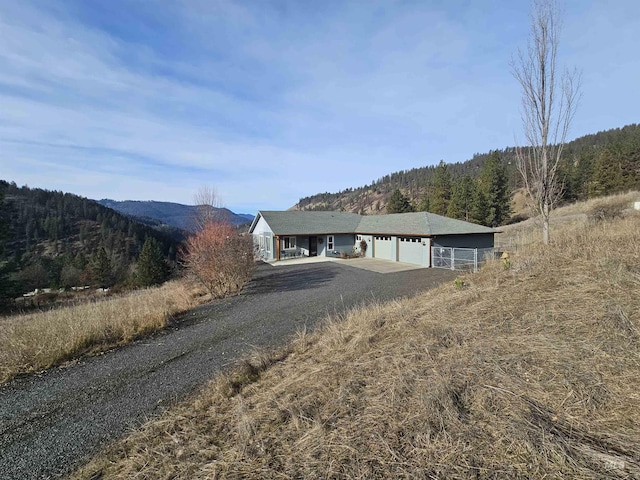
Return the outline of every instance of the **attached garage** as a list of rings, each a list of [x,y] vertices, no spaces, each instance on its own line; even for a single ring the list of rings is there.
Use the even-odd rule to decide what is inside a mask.
[[[394,239],[390,236],[376,235],[373,240],[374,245],[373,252],[373,257],[383,259],[395,261],[395,256]]]
[[[429,254],[430,250],[429,245],[429,239],[420,237],[410,236],[402,236],[398,238],[398,262],[409,263],[424,266],[429,266]]]

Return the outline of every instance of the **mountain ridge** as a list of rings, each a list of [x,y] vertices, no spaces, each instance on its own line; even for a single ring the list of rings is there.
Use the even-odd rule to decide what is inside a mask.
[[[164,224],[184,230],[188,231],[193,230],[193,220],[197,215],[197,206],[181,204],[176,202],[170,202],[151,200],[128,200],[120,201],[109,199],[99,199],[97,203],[126,215],[139,219],[147,218],[159,221]],[[226,208],[211,207],[215,212],[216,217],[225,219],[235,226],[239,226],[249,223],[253,220],[254,216],[249,214],[237,214]]]
[[[640,124],[634,123],[577,137],[565,144],[559,170],[559,175],[563,184],[563,204],[628,190],[640,188]],[[390,173],[359,187],[352,187],[336,192],[318,193],[301,198],[289,210],[314,210],[347,211],[364,214],[385,214],[390,197],[395,190],[400,190],[416,208],[432,187],[438,163]],[[472,158],[463,162],[445,163],[453,181],[468,175],[477,178],[487,160],[493,153],[497,153],[501,162],[505,167],[511,191],[516,192],[521,185],[521,180],[516,167],[516,147],[506,147],[485,153],[475,153]]]

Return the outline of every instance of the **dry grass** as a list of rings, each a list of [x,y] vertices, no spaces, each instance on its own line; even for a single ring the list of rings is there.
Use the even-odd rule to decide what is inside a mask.
[[[286,351],[246,361],[236,372],[218,377],[195,398],[177,406],[118,443],[75,474],[74,478],[130,478],[167,479],[228,478],[284,479],[305,478],[438,478],[455,479],[572,478],[591,479],[640,477],[640,216],[631,214],[625,218],[566,225],[555,230],[552,247],[533,245],[515,254],[508,270],[499,260],[489,264],[479,273],[465,278],[466,288],[458,289],[451,283],[418,298],[355,310],[343,318],[332,318],[320,334],[302,334]]]
[[[579,225],[589,221],[597,221],[610,220],[632,214],[631,209],[634,201],[640,201],[640,192],[631,191],[602,198],[598,198],[572,204],[555,209],[551,214],[551,241],[553,242],[557,231],[561,231],[573,225]],[[516,224],[499,227],[500,233],[496,238],[496,246],[510,251],[539,242],[541,237],[541,227],[540,219],[535,217]]]
[[[18,374],[42,370],[88,353],[100,351],[129,342],[140,335],[163,328],[174,315],[187,310],[202,301],[201,293],[185,282],[171,281],[161,287],[137,291],[122,296],[88,302],[72,306],[40,312],[13,316],[0,319],[0,382],[8,380]]]

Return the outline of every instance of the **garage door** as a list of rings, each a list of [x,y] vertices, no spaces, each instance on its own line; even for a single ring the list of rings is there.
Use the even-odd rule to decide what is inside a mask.
[[[398,242],[399,261],[401,262],[422,265],[426,264],[424,260],[425,251],[428,255],[428,248],[422,245],[422,238],[418,237],[399,237]]]
[[[394,250],[393,247],[393,243],[390,236],[374,236],[374,257],[384,259],[391,260],[395,260]]]

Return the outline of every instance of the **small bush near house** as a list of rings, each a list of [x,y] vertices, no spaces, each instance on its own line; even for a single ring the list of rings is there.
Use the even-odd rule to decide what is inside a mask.
[[[235,227],[225,223],[215,222],[208,222],[203,228],[188,239],[182,252],[182,263],[190,274],[205,287],[212,296],[217,298],[238,293],[247,282],[251,279],[255,266],[252,240],[250,236],[240,235]]]
[[[360,247],[360,251],[362,256],[365,256],[366,254],[367,249],[368,245],[366,241],[365,239],[361,240],[359,245]]]

